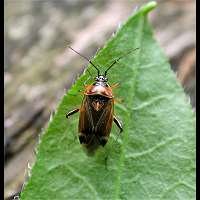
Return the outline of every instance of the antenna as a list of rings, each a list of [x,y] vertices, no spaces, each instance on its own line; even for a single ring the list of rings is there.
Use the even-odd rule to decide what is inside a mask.
[[[86,57],[78,52],[71,47],[69,45],[68,48],[69,48],[76,53],[85,59],[91,64],[93,65],[91,66],[94,66],[97,71],[99,77],[100,73],[100,72],[98,68],[93,64],[91,60]]]
[[[125,56],[129,55],[130,53],[134,51],[139,49],[140,48],[136,48],[123,55],[114,61],[106,70],[104,74],[106,77],[108,70],[110,70],[111,67],[116,64],[119,60]]]

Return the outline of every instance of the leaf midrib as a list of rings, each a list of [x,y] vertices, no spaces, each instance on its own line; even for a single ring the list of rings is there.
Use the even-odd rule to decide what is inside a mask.
[[[130,103],[135,102],[131,100],[133,100],[135,95],[136,85],[138,75],[138,71],[140,63],[141,52],[142,44],[142,39],[144,27],[144,21],[145,17],[141,10],[140,12],[142,12],[137,14],[143,15],[141,17],[136,15],[135,17],[140,17],[140,20],[138,24],[139,27],[137,28],[141,31],[138,31],[139,35],[135,37],[139,44],[139,52],[136,61],[137,64],[135,66],[136,68],[135,72],[134,70],[131,72],[134,72],[132,78],[133,77],[135,77],[135,79],[133,79],[133,83],[129,89],[130,93],[128,94],[131,95],[131,98],[128,98],[127,101],[127,106],[128,108],[132,108],[132,104]],[[124,134],[123,138],[123,142],[121,146],[119,162],[118,173],[117,179],[115,184],[116,186],[115,194],[115,198],[113,199],[120,199],[120,193],[121,183],[120,185],[121,180],[121,176],[122,174],[125,157],[125,150],[128,138],[128,133],[126,128],[123,133]],[[129,127],[131,116],[132,113],[128,112],[127,113],[127,114],[124,121],[125,121],[126,127]],[[127,23],[128,25],[128,22]]]

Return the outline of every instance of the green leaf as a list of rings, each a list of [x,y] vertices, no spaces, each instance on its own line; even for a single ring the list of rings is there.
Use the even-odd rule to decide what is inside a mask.
[[[120,87],[114,90],[116,97],[123,98],[123,103],[115,105],[115,113],[123,123],[124,131],[121,136],[114,123],[109,140],[105,147],[99,148],[94,156],[87,156],[77,137],[78,133],[78,113],[69,119],[65,118],[65,114],[81,104],[82,96],[77,95],[89,78],[89,73],[85,73],[81,76],[63,98],[57,109],[56,113],[42,136],[37,151],[37,159],[32,169],[30,178],[21,194],[21,200],[39,200],[94,199],[129,199],[142,200],[173,199],[190,200],[195,199],[195,116],[182,88],[176,80],[176,76],[171,70],[167,60],[159,46],[153,37],[152,30],[147,19],[147,13],[156,6],[156,2],[150,2],[139,10],[132,16],[127,21],[108,42],[103,49],[99,51],[93,60],[103,72],[110,63],[131,49],[139,47],[140,49],[122,58],[108,73],[109,83],[120,83]],[[90,71],[95,75],[96,71],[89,65]]]

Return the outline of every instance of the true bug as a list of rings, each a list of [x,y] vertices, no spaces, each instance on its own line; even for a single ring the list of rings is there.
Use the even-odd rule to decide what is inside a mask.
[[[118,119],[114,115],[114,97],[112,91],[112,86],[110,87],[107,82],[108,82],[107,75],[108,70],[110,70],[112,66],[118,62],[123,56],[122,56],[117,59],[108,67],[104,73],[104,75],[100,74],[100,70],[96,67],[92,61],[75,50],[69,46],[70,49],[84,58],[97,70],[97,75],[94,83],[85,87],[84,96],[81,107],[73,110],[66,114],[67,119],[71,115],[76,114],[74,113],[80,112],[79,123],[79,139],[80,143],[84,145],[88,151],[88,153],[94,152],[100,145],[104,147],[107,142],[111,131],[112,125],[113,120],[117,126],[120,130],[121,133],[123,130],[122,126]],[[133,51],[139,48],[137,48],[132,50]]]

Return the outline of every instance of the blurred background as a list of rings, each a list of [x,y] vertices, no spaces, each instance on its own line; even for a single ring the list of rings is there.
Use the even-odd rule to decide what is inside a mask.
[[[75,80],[78,75],[82,73],[87,62],[66,48],[68,43],[74,48],[88,57],[92,57],[98,49],[102,47],[107,39],[115,32],[119,25],[140,6],[149,1],[145,0],[101,0],[97,1],[93,0],[31,0],[5,0],[4,8],[5,14],[5,50],[5,60],[4,71],[5,75],[4,84],[5,92],[4,96],[5,102],[5,111],[4,115],[5,123],[4,128],[5,136],[4,145],[5,149],[4,180],[4,199],[13,199],[13,195],[18,194],[21,189],[30,165],[35,161],[35,146],[38,142],[38,136],[47,125],[50,115],[55,109],[58,102],[62,97],[66,91]],[[157,0],[158,7],[151,13],[149,17],[154,29],[155,35],[161,46],[164,50],[170,61],[172,68],[177,75],[177,79],[182,84],[194,110],[196,106],[196,17],[196,2],[193,0]]]

